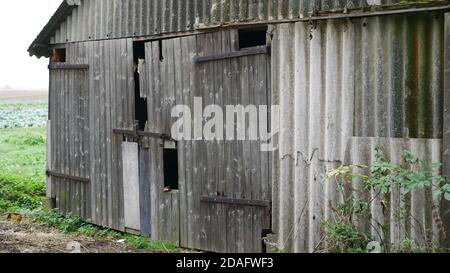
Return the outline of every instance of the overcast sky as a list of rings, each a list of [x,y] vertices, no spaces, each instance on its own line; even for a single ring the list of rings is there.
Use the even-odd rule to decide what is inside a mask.
[[[28,47],[62,2],[62,0],[15,0],[11,1],[0,1],[0,90],[7,85],[15,89],[29,89],[44,90],[48,89],[48,69],[47,71],[48,60],[42,57],[39,61],[36,57],[30,57],[27,51]]]

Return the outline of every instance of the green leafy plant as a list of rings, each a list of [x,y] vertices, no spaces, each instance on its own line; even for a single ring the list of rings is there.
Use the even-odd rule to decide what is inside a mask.
[[[427,189],[433,193],[434,198],[444,198],[450,201],[450,184],[443,176],[439,175],[440,163],[431,164],[414,156],[410,151],[403,151],[403,162],[399,164],[392,163],[384,156],[381,148],[376,148],[376,159],[371,170],[369,171],[367,166],[359,165],[342,166],[323,175],[324,181],[331,183],[336,183],[342,202],[336,205],[330,205],[333,212],[333,218],[321,223],[325,234],[323,247],[326,251],[337,252],[369,252],[366,246],[375,240],[367,232],[358,228],[355,219],[370,218],[370,208],[378,199],[383,204],[387,203],[385,199],[394,189],[400,189],[403,198],[416,189]],[[393,250],[399,252],[416,251],[420,249],[413,240],[407,239]],[[434,219],[444,237],[445,231],[439,215],[434,207]],[[421,251],[436,250],[435,242],[430,242],[427,249]],[[386,229],[383,223],[378,223],[380,231],[385,233]],[[400,211],[396,212],[397,217],[402,217],[406,212],[399,208]],[[386,252],[391,248],[384,242],[380,242]],[[378,238],[388,238],[388,234],[379,234]],[[361,196],[367,196],[371,193],[372,198],[361,198]],[[360,187],[353,187],[357,181]],[[361,174],[370,171],[370,175]]]
[[[30,213],[35,222],[57,229],[66,234],[72,234],[103,238],[123,239],[131,248],[145,250],[143,249],[167,252],[174,251],[178,248],[173,244],[163,242],[151,241],[149,238],[122,233],[105,228],[98,227],[84,222],[83,220],[75,216],[62,216],[55,210],[49,212],[37,211]]]
[[[21,128],[19,129],[0,129],[0,212],[16,212],[25,209],[33,210],[41,207],[43,197],[45,197],[45,142],[46,128]]]
[[[444,178],[444,177],[438,174],[442,164],[438,163],[429,164],[427,161],[418,159],[409,151],[403,151],[404,165],[390,163],[384,156],[380,148],[376,148],[376,161],[372,170],[371,179],[368,180],[368,187],[380,195],[390,193],[394,187],[402,189],[404,195],[415,189],[421,189],[428,188],[433,191],[434,198],[442,195],[445,199],[450,200],[450,184]]]
[[[151,241],[151,240],[145,237],[130,235],[126,235],[128,236],[125,236],[127,243],[132,247],[138,249],[151,249],[169,252],[169,251],[173,251],[177,249],[176,245],[168,243]]]

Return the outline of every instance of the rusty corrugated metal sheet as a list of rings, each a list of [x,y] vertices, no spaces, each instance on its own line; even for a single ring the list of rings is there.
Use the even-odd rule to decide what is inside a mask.
[[[309,252],[315,251],[323,235],[321,221],[332,217],[331,205],[338,201],[335,185],[322,182],[322,174],[345,163],[355,163],[370,164],[374,158],[374,148],[378,143],[395,162],[403,148],[412,150],[418,156],[431,162],[439,162],[441,157],[443,79],[443,14],[422,13],[418,14],[366,18],[350,20],[332,20],[316,22],[312,24],[302,22],[274,25],[273,64],[273,102],[280,105],[280,123],[279,150],[275,156],[274,189],[274,231],[278,237],[278,247],[286,251]],[[407,233],[422,243],[418,228],[431,229],[434,239],[438,239],[437,229],[433,220],[430,202],[432,198],[430,192],[415,192],[406,202],[407,213],[404,220],[395,219],[393,211],[401,205],[394,194],[390,199],[390,209],[383,214],[377,204],[372,207],[372,218],[360,223],[377,237],[376,219],[386,224],[389,230],[387,241],[395,246]]]
[[[156,1],[144,0],[81,0],[81,6],[74,10],[65,20],[51,21],[47,27],[53,29],[54,35],[50,36],[46,32],[38,36],[37,43],[61,43],[92,40],[155,35],[165,33],[183,32],[238,23],[242,24],[295,19],[324,15],[332,13],[342,14],[355,9],[377,10],[382,9],[386,10],[420,6],[441,5],[446,4],[450,1],[442,0],[429,1],[375,0],[368,1],[364,0],[266,0],[160,0]]]

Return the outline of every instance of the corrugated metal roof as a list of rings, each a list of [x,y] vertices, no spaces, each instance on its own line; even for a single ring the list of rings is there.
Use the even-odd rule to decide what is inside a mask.
[[[32,55],[43,56],[47,55],[45,46],[51,43],[61,43],[105,39],[156,35],[164,33],[184,32],[232,24],[252,24],[260,22],[271,22],[309,18],[311,16],[319,17],[334,14],[348,14],[355,10],[359,13],[376,10],[386,10],[410,8],[433,5],[445,5],[450,1],[444,0],[425,1],[414,0],[410,1],[398,0],[276,0],[160,0],[156,1],[146,0],[68,0],[63,2],[58,10],[33,43],[29,50]]]
[[[31,55],[35,55],[38,57],[47,56],[48,45],[50,38],[54,33],[56,29],[71,13],[74,8],[80,4],[80,0],[64,0],[58,8],[57,10],[46,25],[42,30],[37,37],[33,42],[28,49]]]
[[[403,149],[409,149],[417,156],[429,162],[440,162],[442,153],[443,73],[443,54],[444,22],[442,12],[364,18],[353,20],[336,20],[320,21],[316,25],[302,22],[289,24],[279,24],[275,27],[272,53],[273,81],[273,102],[280,105],[280,122],[279,151],[274,160],[274,231],[278,237],[278,247],[286,251],[311,252],[317,248],[323,235],[321,221],[333,218],[332,205],[341,200],[334,183],[322,183],[322,175],[342,164],[365,164],[370,166],[374,160],[375,148],[378,144],[394,162],[399,162]],[[378,241],[382,223],[388,231],[386,239],[388,244],[396,245],[408,234],[420,243],[424,242],[423,236],[430,234],[432,240],[439,240],[439,233],[431,216],[434,205],[440,207],[429,191],[419,190],[401,201],[397,191],[385,198],[390,202],[387,210],[383,211],[379,202],[373,202],[370,219],[357,220]],[[394,212],[402,206],[407,212],[399,219]],[[371,192],[364,198],[370,201]]]

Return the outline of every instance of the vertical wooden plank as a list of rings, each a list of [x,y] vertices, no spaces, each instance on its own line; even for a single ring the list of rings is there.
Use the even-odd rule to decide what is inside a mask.
[[[119,74],[120,80],[120,101],[121,107],[119,107],[120,111],[119,119],[120,118],[122,118],[122,127],[124,128],[131,129],[129,124],[127,104],[127,98],[126,100],[127,94],[128,83],[127,78],[127,62],[126,41],[122,39],[121,41],[120,39],[120,70]]]
[[[266,87],[261,85],[261,77],[265,76],[265,62],[264,55],[253,56],[253,67],[250,80],[253,84],[251,84],[253,105],[257,106],[257,112],[259,116],[259,105],[267,105],[267,102],[262,98],[266,97]],[[261,172],[267,171],[265,167],[264,169],[261,164],[261,142],[256,139],[250,141],[251,145],[252,166],[251,173],[251,193],[250,195],[252,200],[262,200],[262,193],[261,193],[263,181],[261,179]],[[261,239],[262,232],[261,223],[261,208],[255,208],[251,208],[252,231],[250,232],[252,236],[249,248],[253,253],[261,252],[261,248],[262,244]],[[250,124],[256,124],[256,131],[259,128],[258,117],[254,117],[254,120],[250,119]],[[257,136],[259,136],[258,132]]]
[[[112,133],[114,132],[108,132],[113,135],[111,137],[111,169],[111,192],[110,199],[112,199],[111,207],[112,227],[116,229],[120,229],[118,193],[119,181],[118,173],[119,167],[118,159],[117,155],[118,151],[117,147],[119,140],[119,136]],[[110,43],[109,57],[110,63],[111,82],[110,97],[111,107],[110,111],[112,128],[109,130],[116,128],[122,128],[118,121],[118,114],[120,106],[117,102],[118,94],[120,92],[118,88],[118,70],[117,65],[119,62],[117,52],[117,48],[120,42],[114,41]],[[114,0],[114,10],[117,4]]]
[[[136,143],[124,142],[122,145],[123,169],[123,181],[125,220],[125,227],[132,229],[136,231],[139,231],[141,227],[140,218],[140,207],[139,184],[139,169],[138,162],[139,158],[138,153],[138,144]]]
[[[194,162],[195,166],[194,168],[195,174],[194,183],[195,189],[194,196],[200,197],[203,195],[207,194],[208,187],[207,189],[206,169],[207,169],[204,158],[207,158],[205,145],[201,139],[196,139],[201,136],[195,135],[196,140],[194,143],[195,150],[194,151]],[[199,221],[197,227],[198,245],[200,249],[207,249],[207,238],[209,231],[210,225],[208,217],[209,211],[209,204],[200,203],[198,208],[199,214]],[[201,98],[203,105],[200,107],[204,107],[206,95],[208,90],[206,78],[206,64],[197,64],[196,87],[194,90],[195,99]],[[197,52],[198,56],[203,56],[208,54],[207,51],[208,36],[212,34],[206,34],[197,36]],[[194,116],[195,123],[200,124],[202,129],[204,123],[203,116],[198,116]],[[200,106],[194,105],[194,109]],[[194,129],[197,130],[197,126],[194,125]]]
[[[180,208],[179,199],[180,197],[179,192],[172,192],[171,197],[172,202],[171,203],[171,218],[169,218],[171,223],[171,235],[169,236],[170,240],[169,242],[176,244],[178,247],[180,244]]]
[[[108,216],[107,193],[107,179],[106,170],[107,166],[106,153],[106,108],[106,83],[110,80],[106,78],[105,57],[106,41],[99,41],[99,50],[98,54],[99,58],[99,75],[100,79],[99,83],[100,87],[99,92],[99,102],[98,106],[99,114],[99,137],[98,141],[99,149],[99,156],[98,160],[100,172],[99,187],[100,185],[100,201],[102,210],[100,219],[101,219],[102,226],[108,226],[107,220]],[[103,35],[102,31],[103,18],[102,20],[100,29],[101,31],[100,35]]]
[[[188,140],[184,142],[185,146],[185,151],[184,155],[185,163],[185,173],[187,212],[187,217],[186,221],[188,222],[187,227],[187,247],[194,247],[195,229],[196,218],[198,212],[194,210],[195,204],[199,202],[196,198],[193,198],[194,190],[193,182],[194,184],[193,175],[193,155],[192,148],[193,146],[192,141]],[[192,57],[195,53],[196,49],[196,40],[195,36],[190,36],[181,42],[182,46],[183,70],[184,71],[183,102],[192,109],[193,103],[193,98],[195,82],[195,72],[194,68],[195,66],[192,61]]]
[[[156,111],[157,105],[157,98],[159,98],[159,92],[160,88],[159,86],[160,72],[159,49],[158,42],[153,42],[146,44],[146,59],[148,64],[149,72],[147,75],[150,86],[148,97],[148,130],[156,132],[158,123],[159,116]],[[160,237],[159,219],[160,195],[160,191],[158,182],[159,176],[157,163],[158,159],[158,140],[154,139],[149,139],[151,152],[149,166],[150,164],[151,184],[151,220],[152,238],[156,239]]]
[[[152,231],[151,230],[151,184],[150,177],[151,177],[149,161],[150,155],[150,150],[146,148],[140,147],[139,150],[139,184],[140,206],[140,225],[141,235],[150,236]]]
[[[55,146],[56,151],[55,170],[61,173],[62,169],[62,144],[61,146],[62,140],[62,110],[63,106],[61,98],[62,98],[64,80],[62,76],[62,71],[55,71],[57,84],[56,83],[56,88],[55,103],[58,107],[55,107],[56,111],[56,116],[55,118],[57,126],[55,128],[55,134],[56,134],[55,138],[57,142]],[[61,204],[61,197],[62,181],[58,178],[55,185],[57,194],[56,195],[56,205],[60,213],[62,213]]]
[[[50,119],[49,125],[50,135],[47,140],[50,150],[47,154],[47,162],[49,162],[47,166],[47,170],[56,170],[56,164],[55,160],[57,155],[55,151],[57,150],[55,148],[57,143],[56,136],[57,120],[56,116],[57,110],[56,104],[57,92],[56,94],[57,79],[55,75],[55,71],[49,71],[49,121]],[[57,192],[56,188],[55,179],[49,176],[48,179],[53,179],[53,181],[47,181],[51,183],[50,184],[51,189],[50,193],[47,189],[47,197],[55,199],[54,205],[56,206],[56,196]]]
[[[65,158],[65,147],[64,143],[65,137],[65,124],[64,120],[65,114],[64,110],[65,106],[64,98],[66,82],[63,71],[60,71],[61,87],[60,86],[59,102],[61,106],[59,110],[60,120],[59,119],[60,124],[59,139],[59,146],[58,151],[59,149],[60,157],[59,172],[65,172],[65,166],[64,162]],[[65,214],[64,205],[65,181],[62,179],[60,179],[59,188],[59,207],[60,213]]]
[[[176,70],[179,66],[179,57],[175,53],[176,45],[179,39],[171,39],[163,42],[164,46],[164,53],[165,59],[163,62],[166,73],[166,81],[164,85],[164,95],[162,98],[161,104],[163,108],[163,124],[161,124],[161,130],[169,134],[171,133],[172,120],[171,115],[172,108],[176,105],[177,92],[180,90],[179,84],[181,79]],[[169,232],[166,238],[171,242],[179,245],[180,237],[180,215],[179,198],[180,194],[179,190],[164,194],[164,198],[168,200],[167,205],[168,203],[167,213],[170,213],[166,217],[167,221],[166,228]],[[162,168],[160,174],[164,174],[164,170],[162,150],[159,159],[160,159]],[[164,188],[164,176],[161,176],[161,188]]]
[[[239,160],[240,156],[240,141],[229,141],[228,152],[227,151],[228,156],[227,179],[228,184],[227,189],[227,196],[231,198],[241,198],[240,194],[239,194],[242,175],[241,168],[241,163]],[[238,215],[239,211],[237,206],[228,206],[227,231],[227,252],[232,253],[238,252],[238,246],[237,242],[238,238],[237,229],[241,223],[238,220]],[[231,59],[231,88],[227,91],[228,97],[227,105],[236,105],[240,104],[240,100],[238,96],[240,97],[240,88],[241,84],[239,59]],[[235,46],[238,40],[237,31],[233,29],[230,33],[230,42],[232,50],[236,50]],[[231,129],[235,130],[237,126],[233,126]]]
[[[75,99],[78,94],[75,94],[76,90],[75,79],[76,81],[76,70],[69,70],[69,85],[68,104],[66,110],[67,115],[68,131],[67,130],[68,138],[68,151],[67,158],[68,156],[67,174],[71,174],[75,173],[75,164],[78,157],[75,151],[75,134],[72,132],[75,132],[75,125],[77,114],[75,109],[76,103]],[[69,190],[68,213],[72,215],[76,215],[76,197],[77,199],[76,184],[78,183],[72,183],[75,181],[68,181]],[[72,54],[73,54],[74,47],[71,47]]]
[[[127,55],[126,53],[127,60],[126,58],[127,78],[127,84],[128,82],[127,88],[128,108],[128,112],[129,124],[130,128],[134,128],[135,118],[135,95],[134,70],[133,47],[133,40],[131,39],[127,39],[126,41]]]
[[[203,135],[203,141],[200,141],[202,151],[203,179],[201,182],[203,187],[202,196],[212,196],[217,195],[217,191],[215,191],[215,168],[216,164],[214,164],[216,154],[214,142],[213,140],[207,140]],[[214,62],[208,62],[202,65],[204,70],[203,79],[203,108],[214,104],[214,94],[215,90],[214,73]],[[204,227],[206,231],[204,234],[204,248],[214,250],[216,241],[215,240],[213,225],[215,216],[215,206],[210,204],[202,204],[203,211]],[[206,56],[215,53],[215,37],[217,33],[205,34],[205,42],[203,52]],[[206,125],[206,117],[203,117],[203,125]]]
[[[255,165],[257,164],[255,155],[252,148],[254,141],[251,141],[248,129],[251,124],[257,123],[257,121],[251,119],[251,117],[244,114],[242,118],[244,127],[246,128],[245,139],[243,143],[243,153],[242,157],[244,165],[244,175],[245,183],[244,181],[243,199],[253,199],[253,196],[257,177],[255,175],[256,170]],[[241,104],[245,106],[257,105],[254,100],[255,87],[254,84],[254,77],[255,61],[256,55],[242,58],[243,69],[242,78],[243,76],[242,99]],[[253,247],[253,240],[257,235],[253,233],[253,207],[243,207],[244,217],[243,233],[239,235],[243,236],[243,247],[242,252],[254,252]]]
[[[89,120],[90,118],[89,101],[90,92],[89,87],[89,73],[85,72],[84,71],[82,85],[83,97],[83,103],[81,107],[81,112],[84,113],[82,124],[82,146],[81,150],[83,158],[82,172],[83,177],[90,177],[90,158],[89,143],[90,135]],[[89,219],[90,213],[90,196],[89,185],[82,185],[82,218],[85,220]],[[86,56],[86,48],[83,44],[83,59],[85,62]],[[92,180],[89,182],[92,183]]]
[[[72,83],[71,94],[69,98],[72,110],[70,117],[71,129],[69,132],[71,138],[70,141],[70,151],[69,156],[71,157],[70,161],[69,172],[71,174],[76,174],[79,169],[79,156],[78,151],[76,148],[78,138],[77,133],[72,132],[78,132],[77,124],[78,114],[77,107],[80,93],[79,90],[79,79],[78,75],[79,71],[73,70],[71,82]],[[79,184],[74,181],[70,181],[72,193],[71,200],[71,214],[79,216],[78,211],[79,197],[78,186]]]
[[[99,136],[99,114],[98,110],[99,96],[99,85],[100,75],[98,61],[99,57],[98,52],[98,42],[92,42],[90,48],[90,57],[92,62],[91,77],[90,75],[91,83],[91,97],[90,101],[91,125],[91,142],[90,146],[91,152],[91,185],[92,199],[91,197],[92,219],[93,223],[97,224],[101,224],[100,218],[101,208],[99,202],[101,193],[99,186],[100,181],[99,172],[99,148],[100,146],[98,142]]]
[[[180,237],[180,246],[188,247],[188,220],[187,218],[188,212],[186,184],[186,162],[184,157],[185,153],[185,146],[184,141],[178,141],[178,162],[179,184],[179,219],[180,225],[179,229]],[[185,76],[189,70],[185,70],[184,61],[185,57],[182,55],[184,54],[182,46],[182,38],[178,38],[174,40],[174,56],[175,78],[175,105],[184,105],[184,94],[183,92],[186,87],[186,78]]]
[[[113,120],[112,115],[112,111],[115,111],[112,107],[112,89],[113,75],[111,72],[112,67],[110,58],[111,52],[111,45],[116,41],[105,41],[104,58],[104,66],[105,88],[106,89],[105,96],[105,124],[106,160],[103,164],[107,165],[106,166],[106,191],[107,215],[107,219],[108,227],[112,227],[114,223],[113,218],[113,196],[112,192],[113,184],[113,178],[112,171],[113,173],[112,158],[112,137],[113,132],[112,123]]]
[[[88,158],[89,163],[87,172],[90,178],[90,184],[86,186],[87,192],[87,218],[88,222],[95,223],[95,175],[95,156],[94,152],[95,144],[93,136],[95,131],[94,114],[95,105],[94,96],[95,89],[94,88],[94,75],[93,68],[94,64],[93,53],[93,42],[89,42],[85,44],[86,48],[86,53],[87,61],[91,68],[89,69],[88,78],[88,82],[87,86],[89,91],[88,95],[87,93],[88,102],[87,106],[89,114],[88,118],[86,121],[88,125],[88,129],[86,130],[88,134],[87,145],[86,149],[89,151]]]
[[[69,173],[69,139],[70,138],[68,134],[69,126],[69,114],[67,110],[69,105],[69,87],[70,89],[69,75],[68,71],[63,71],[64,87],[62,98],[62,102],[63,132],[62,144],[63,154],[63,162],[62,173]],[[65,215],[70,211],[68,209],[70,193],[70,186],[67,180],[65,178],[64,180],[62,194],[62,210]]]
[[[52,165],[55,171],[59,171],[60,167],[59,154],[60,152],[59,147],[60,139],[60,135],[58,131],[57,133],[57,128],[59,128],[60,108],[58,105],[61,105],[59,100],[61,89],[60,91],[61,86],[60,75],[56,70],[51,72],[54,76],[54,81],[53,79],[54,84],[53,95],[54,105],[53,109],[54,109],[53,127],[54,153],[53,152],[54,157],[52,160]],[[59,208],[59,202],[60,196],[58,179],[55,178],[55,186],[56,208],[60,209]]]
[[[211,228],[208,240],[211,251],[221,252],[225,252],[226,236],[224,236],[226,224],[225,210],[225,206],[221,204],[210,205],[209,212],[211,220]],[[211,62],[207,70],[207,79],[209,91],[205,98],[205,105],[215,105],[224,106],[223,97],[224,84],[222,72],[227,59],[221,61]],[[207,182],[207,193],[204,195],[213,196],[224,194],[224,186],[225,182],[223,169],[218,164],[211,164],[212,166],[208,166]],[[206,146],[209,157],[207,162],[223,162],[224,158],[224,147],[222,144],[221,136],[219,139],[207,140]],[[208,54],[226,52],[222,47],[222,32],[215,32],[208,42],[207,48]]]
[[[82,88],[84,77],[83,78],[84,71],[77,71],[75,80],[77,92],[75,96],[76,103],[75,104],[76,109],[75,110],[77,113],[75,121],[76,133],[75,132],[74,150],[77,155],[77,159],[74,163],[75,167],[75,175],[82,177],[83,160],[82,143],[83,138],[83,134],[82,119],[84,115],[81,111],[81,107],[83,103],[83,92]],[[76,196],[75,205],[76,215],[82,219],[82,198],[83,198],[81,189],[83,184],[79,182],[75,184]],[[78,57],[78,45],[76,51]]]
[[[222,204],[218,204],[213,207],[213,216],[212,220],[213,230],[213,250],[217,252],[225,252],[226,250],[226,230],[226,206]],[[225,186],[226,186],[224,169],[222,165],[225,159],[225,149],[222,137],[219,137],[219,139],[215,139],[213,143],[213,153],[215,154],[214,159],[215,162],[222,162],[214,166],[213,189],[215,195],[223,195],[225,192]],[[213,98],[214,104],[223,108],[224,104],[224,92],[225,86],[224,73],[227,74],[227,64],[229,64],[228,60],[218,61],[213,63],[214,69],[209,73],[213,72],[214,80]],[[227,46],[224,42],[224,37],[228,36],[228,32],[217,32],[214,36],[214,44],[216,45],[215,50],[221,52],[228,52]],[[219,128],[215,128],[215,130],[219,130]]]
[[[164,89],[162,89],[165,99],[161,101],[163,119],[163,123],[161,128],[161,132],[171,135],[172,120],[171,115],[172,107],[175,106],[176,92],[176,79],[177,81],[175,66],[175,54],[174,50],[175,44],[176,39],[163,40],[164,59],[163,64],[165,71],[165,76]]]
[[[220,182],[219,189],[225,197],[232,197],[233,195],[234,182],[232,166],[233,165],[232,142],[225,140],[223,142],[224,153],[223,157],[224,161],[223,176],[223,182]],[[222,106],[226,110],[226,105],[232,105],[233,92],[236,81],[233,80],[235,73],[232,66],[232,60],[225,60],[224,63],[222,79],[223,83],[222,102]],[[234,248],[234,240],[235,236],[230,231],[232,225],[235,221],[230,216],[233,207],[224,205],[223,208],[223,221],[225,238],[224,252],[231,252],[230,246]],[[226,31],[222,34],[222,50],[225,52],[232,52],[232,30]],[[224,133],[226,136],[227,130],[226,121],[224,127]]]
[[[445,66],[444,101],[444,118],[443,133],[444,131],[443,140],[443,174],[446,178],[450,178],[450,15],[448,12],[445,16],[445,53],[444,62]],[[445,200],[444,197],[441,202],[441,216],[443,220],[446,233],[446,238],[443,243],[445,247],[450,248],[450,202]]]

